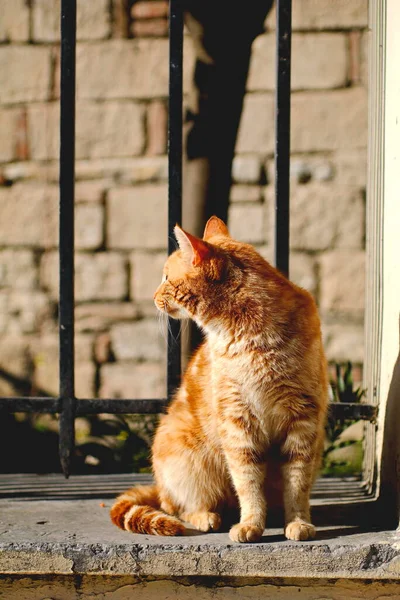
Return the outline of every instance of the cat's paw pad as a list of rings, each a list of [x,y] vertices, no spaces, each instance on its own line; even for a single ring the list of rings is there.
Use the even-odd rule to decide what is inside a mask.
[[[207,532],[211,530],[214,531],[218,531],[221,525],[221,518],[218,513],[210,512],[196,512],[198,513],[193,513],[187,516],[186,520],[195,527],[199,531]]]
[[[287,539],[297,541],[302,541],[311,539],[315,537],[316,533],[315,527],[311,524],[304,521],[299,520],[297,521],[293,521],[288,524],[285,529],[285,535]]]
[[[230,528],[229,536],[232,541],[244,543],[249,542],[255,542],[259,541],[262,536],[263,532],[262,528],[256,526],[243,523],[239,523]]]

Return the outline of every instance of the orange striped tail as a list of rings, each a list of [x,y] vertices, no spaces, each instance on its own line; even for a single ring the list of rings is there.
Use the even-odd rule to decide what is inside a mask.
[[[134,533],[171,536],[183,535],[186,531],[182,521],[159,510],[160,504],[157,487],[155,486],[138,486],[127,491],[118,497],[110,512],[111,519],[114,524],[120,528]]]

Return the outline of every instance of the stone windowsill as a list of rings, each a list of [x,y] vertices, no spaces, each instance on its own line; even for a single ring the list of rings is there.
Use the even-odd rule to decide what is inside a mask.
[[[256,544],[233,544],[226,533],[203,534],[192,530],[189,536],[173,538],[134,535],[119,530],[109,521],[108,510],[112,503],[110,488],[125,487],[126,480],[103,476],[102,481],[108,483],[104,496],[86,499],[54,499],[62,483],[59,475],[52,479],[41,478],[41,489],[54,490],[47,500],[35,499],[32,475],[24,480],[27,493],[18,499],[4,498],[0,499],[0,574],[23,575],[75,574],[130,575],[142,578],[231,577],[246,579],[272,578],[336,578],[390,580],[400,579],[400,535],[394,531],[365,532],[359,526],[339,525],[318,527],[317,540],[305,542],[291,542],[284,539],[281,529],[267,529],[261,542]],[[15,480],[15,476],[1,476],[8,484]],[[91,478],[91,492],[95,493],[95,486],[99,480]],[[77,477],[69,480],[68,486],[76,485]],[[51,487],[53,481],[58,481],[57,487]]]

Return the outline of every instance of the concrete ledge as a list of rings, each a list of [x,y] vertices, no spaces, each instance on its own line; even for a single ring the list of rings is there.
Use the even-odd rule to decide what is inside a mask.
[[[166,538],[133,535],[119,530],[109,521],[108,511],[112,500],[87,500],[29,501],[0,500],[0,573],[12,575],[35,574],[51,575],[92,574],[149,578],[218,577],[253,578],[314,578],[395,580],[400,578],[400,534],[393,531],[366,533],[355,527],[319,527],[317,540],[308,542],[290,542],[284,539],[281,530],[267,529],[261,543],[240,545],[231,543],[227,533],[199,534],[195,532],[188,537]]]

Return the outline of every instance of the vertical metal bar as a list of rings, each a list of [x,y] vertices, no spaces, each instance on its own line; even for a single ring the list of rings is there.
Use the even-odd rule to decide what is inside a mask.
[[[183,12],[180,0],[170,0],[169,7],[169,112],[168,143],[169,175],[168,202],[168,253],[174,252],[175,248],[173,229],[176,224],[182,222],[182,101],[183,97],[182,86],[183,80],[182,76],[183,50]],[[180,321],[169,319],[168,344],[167,385],[168,397],[169,399],[180,382],[181,370],[181,326]]]
[[[291,68],[291,0],[277,0],[276,15],[276,89],[275,122],[276,141],[275,146],[275,265],[284,274],[289,275],[289,204],[290,182],[290,118]]]
[[[60,202],[59,225],[60,280],[59,295],[59,326],[60,360],[59,366],[60,382],[60,402],[61,408],[60,419],[59,448],[61,465],[65,476],[69,476],[75,441],[74,422],[76,404],[74,386],[74,165],[75,143],[75,56],[76,34],[76,0],[62,0],[61,7],[61,82],[60,105]]]

